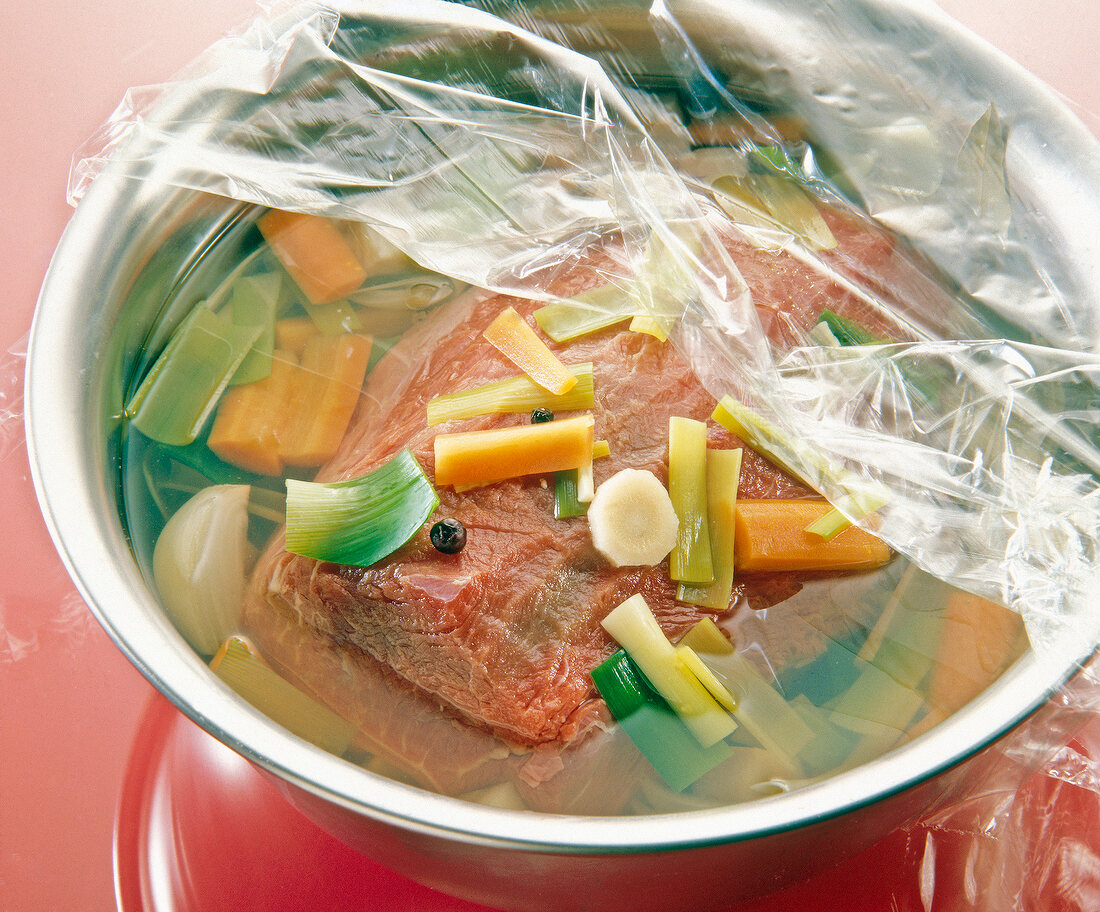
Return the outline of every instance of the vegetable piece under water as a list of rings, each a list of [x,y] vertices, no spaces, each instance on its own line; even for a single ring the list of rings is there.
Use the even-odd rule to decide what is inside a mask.
[[[153,563],[154,578],[165,610],[179,631],[198,653],[211,656],[228,635],[237,629],[249,554],[247,535],[249,485],[217,485],[200,490],[169,519],[155,545]]]
[[[651,684],[671,706],[703,747],[709,747],[732,733],[737,726],[733,719],[715,700],[704,686],[684,664],[661,629],[644,598],[638,593],[622,603],[604,618],[601,625],[627,652]]]
[[[334,563],[366,567],[387,556],[409,541],[428,519],[438,504],[436,492],[411,453],[404,449],[389,461],[365,476],[345,481],[322,483],[287,479],[287,508],[286,549],[292,553]]]

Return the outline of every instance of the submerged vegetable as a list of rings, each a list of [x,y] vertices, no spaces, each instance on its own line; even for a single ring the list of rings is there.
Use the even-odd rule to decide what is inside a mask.
[[[287,466],[317,467],[333,457],[346,431],[358,400],[370,357],[371,339],[351,334],[328,336],[317,333],[306,337],[300,362],[289,352],[277,351],[268,378],[231,389],[221,401],[207,444],[221,459],[252,472],[277,475]]]
[[[510,478],[577,468],[592,460],[594,418],[590,415],[546,423],[505,428],[437,435],[434,442],[436,463],[435,476],[436,485],[465,485],[495,482]]]
[[[591,672],[592,679],[612,714],[643,755],[671,788],[677,791],[684,790],[706,773],[732,756],[732,749],[722,740],[708,747],[702,747],[669,705],[649,684],[625,651],[618,651]]]
[[[623,469],[603,482],[596,490],[588,511],[588,520],[593,543],[597,550],[615,566],[652,566],[661,562],[676,544],[678,520],[667,490],[651,472],[637,469]]]
[[[659,626],[648,605],[639,593],[622,603],[603,619],[602,626],[627,652],[657,692],[669,703],[702,746],[709,747],[736,730],[736,723],[684,664]]]
[[[233,285],[229,305],[234,324],[241,326],[259,326],[260,331],[250,350],[231,378],[231,385],[251,383],[265,378],[270,372],[275,339],[275,322],[281,284],[280,276],[275,272],[241,277]]]
[[[282,677],[267,664],[248,642],[239,637],[229,637],[210,663],[211,670],[240,696],[273,720],[300,738],[339,756],[347,750],[356,734],[356,727],[342,718]]]
[[[200,490],[168,520],[155,545],[153,560],[153,574],[164,608],[178,630],[198,653],[211,656],[227,636],[237,629],[250,551],[247,537],[249,485],[217,485]]]
[[[389,555],[408,542],[427,520],[438,504],[438,496],[412,454],[403,449],[389,461],[365,476],[345,481],[321,483],[287,479],[286,550],[292,553],[334,563],[366,567]]]
[[[331,220],[321,216],[271,209],[257,220],[257,225],[266,241],[295,282],[312,304],[324,304],[344,298],[363,284],[367,274],[345,237]]]
[[[593,367],[591,362],[566,366],[577,382],[567,393],[559,396],[550,393],[525,374],[481,385],[467,390],[435,396],[428,402],[427,413],[429,427],[447,421],[493,414],[522,413],[537,409],[568,411],[591,409],[594,405]]]
[[[204,304],[199,304],[180,325],[126,406],[125,413],[135,427],[152,440],[175,446],[184,446],[195,440],[221,395],[261,332],[259,325],[236,326],[228,318],[212,311]]]
[[[486,339],[536,383],[554,395],[564,395],[577,384],[577,379],[537,335],[513,307],[508,307],[500,313],[486,329],[483,334]]]

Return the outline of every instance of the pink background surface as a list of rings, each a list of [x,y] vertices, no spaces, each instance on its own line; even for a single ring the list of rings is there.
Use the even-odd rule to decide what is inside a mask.
[[[0,565],[0,909],[10,912],[105,910],[115,907],[111,854],[113,820],[127,761],[152,690],[112,645],[72,589],[37,512],[23,448],[9,444],[22,433],[10,420],[0,427],[0,533],[5,555]],[[49,259],[69,216],[65,188],[72,152],[109,116],[128,86],[160,82],[252,10],[251,0],[102,0],[91,5],[62,0],[0,0],[0,30],[5,46],[0,66],[6,89],[0,95],[1,274],[3,299],[0,309],[0,410],[21,385],[7,376],[22,363],[5,352],[20,348]],[[1100,4],[1093,0],[1058,0],[1050,4],[1018,4],[995,0],[945,0],[941,5],[1058,89],[1093,131],[1100,133],[1100,69],[1095,47],[1100,31]],[[375,878],[374,889],[354,893],[356,907],[378,909],[473,909],[467,904],[446,900],[346,856],[319,837],[315,850],[335,854],[355,876]],[[807,890],[758,908],[830,908],[840,894]],[[225,905],[215,901],[209,908],[272,908],[264,905]],[[898,882],[915,878],[913,871],[898,870]]]

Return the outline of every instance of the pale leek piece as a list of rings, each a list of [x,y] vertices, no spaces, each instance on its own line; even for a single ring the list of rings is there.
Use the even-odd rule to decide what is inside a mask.
[[[887,490],[882,486],[851,479],[849,473],[833,465],[828,459],[791,437],[730,395],[721,398],[712,414],[712,418],[778,467],[809,487],[816,487],[788,461],[788,455],[796,456],[816,469],[821,475],[849,488],[849,495],[837,501],[849,514],[851,520],[858,521],[866,518],[886,504],[889,500]],[[831,517],[822,529],[832,537],[847,526]]]
[[[814,739],[814,733],[796,711],[756,670],[748,660],[734,650],[708,617],[699,622],[681,639],[680,644],[692,648],[733,696],[738,706],[734,716],[755,739],[795,774],[801,769],[799,756]]]
[[[534,312],[534,318],[544,333],[555,342],[566,342],[609,327],[635,316],[637,305],[632,284],[625,290],[612,283],[577,295],[570,299],[541,307]]]
[[[577,410],[586,410],[594,407],[594,383],[592,362],[567,365],[568,370],[576,379],[576,384],[566,393],[559,395],[552,394],[524,374],[485,384],[465,390],[436,396],[427,404],[427,422],[430,427],[446,421],[466,419],[486,415],[524,413],[538,407],[548,408],[556,413]]]
[[[260,326],[260,332],[247,355],[231,378],[230,385],[240,385],[259,381],[270,375],[275,339],[275,323],[281,288],[281,275],[273,272],[243,277],[234,282],[230,293],[229,306],[234,324],[240,326]]]
[[[672,579],[683,583],[706,584],[713,582],[714,576],[708,520],[706,425],[700,421],[674,416],[669,419],[669,494],[679,522],[676,544],[670,556],[670,574]]]
[[[216,313],[200,303],[179,326],[126,406],[125,415],[146,437],[168,445],[185,446],[195,440],[224,390],[260,334],[260,326],[237,326],[227,317]]]
[[[269,666],[240,637],[230,637],[211,665],[213,672],[235,692],[258,710],[296,736],[336,755],[341,755],[347,750],[356,734],[355,727],[283,678]]]
[[[676,648],[676,653],[684,664],[723,708],[732,713],[736,712],[737,706],[734,696],[699,657],[690,646],[679,644]]]
[[[830,250],[837,248],[837,241],[822,216],[814,198],[805,185],[805,175],[801,168],[793,162],[782,148],[775,146],[762,146],[752,150],[749,157],[750,171],[746,178],[755,193],[778,223],[800,239],[809,247],[816,250]]]
[[[737,490],[742,462],[743,450],[739,448],[731,450],[707,450],[707,508],[714,574],[714,582],[707,584],[680,583],[677,592],[677,600],[716,611],[725,611],[729,606],[734,575],[734,537]]]
[[[163,607],[179,632],[198,653],[205,656],[213,655],[226,637],[238,628],[250,550],[247,536],[250,486],[226,484],[204,488],[194,495],[168,520],[154,547],[153,574]]]
[[[636,594],[622,603],[604,618],[601,625],[619,643],[641,670],[655,690],[665,699],[704,747],[710,747],[736,730],[736,725],[727,712],[719,705],[695,676],[686,668],[660,627],[641,594]]]
[[[323,334],[329,336],[335,336],[347,333],[360,333],[365,329],[357,308],[347,299],[319,304],[312,304],[303,300],[302,306],[319,331]]]
[[[404,449],[389,461],[365,476],[341,482],[318,483],[287,479],[287,504],[286,549],[295,554],[340,564],[367,567],[388,556],[410,540],[429,518],[439,502],[434,488],[411,453]]]

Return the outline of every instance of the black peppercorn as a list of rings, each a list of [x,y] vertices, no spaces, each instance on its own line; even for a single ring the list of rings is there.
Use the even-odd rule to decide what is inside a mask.
[[[465,527],[459,520],[452,518],[446,518],[434,524],[430,532],[430,539],[433,546],[439,551],[446,554],[453,554],[462,550],[466,543],[467,536]]]
[[[545,407],[537,407],[532,410],[530,418],[532,424],[546,423],[554,420],[554,415],[553,411]]]

